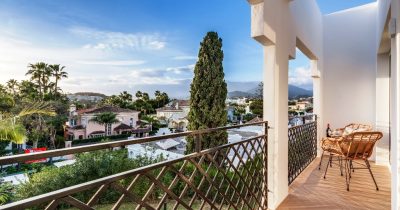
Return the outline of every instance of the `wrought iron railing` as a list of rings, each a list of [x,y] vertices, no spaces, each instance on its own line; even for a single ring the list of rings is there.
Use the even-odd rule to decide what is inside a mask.
[[[288,143],[289,147],[288,156],[288,180],[290,185],[300,173],[316,158],[317,154],[317,117],[313,115],[310,119],[307,120],[308,122],[304,119],[304,124],[296,126],[290,127],[288,130]],[[310,121],[313,117],[315,119]],[[306,117],[309,118],[311,117],[309,116]]]
[[[113,193],[118,195],[114,201],[107,203],[109,209],[118,209],[123,205],[129,205],[128,209],[267,209],[267,121],[249,124],[180,133],[158,137],[149,137],[140,139],[119,141],[44,152],[35,154],[27,154],[0,158],[0,164],[7,164],[37,159],[97,150],[133,144],[150,142],[165,139],[192,135],[197,136],[196,143],[200,144],[201,135],[212,132],[242,127],[252,125],[262,125],[264,130],[263,134],[247,139],[204,150],[200,150],[180,158],[161,162],[94,180],[66,188],[0,206],[0,209],[23,209],[33,207],[47,209],[72,208],[85,209],[95,209],[101,207],[99,200],[108,193]],[[145,188],[139,191],[134,189],[139,187]],[[90,198],[85,200],[83,197]]]

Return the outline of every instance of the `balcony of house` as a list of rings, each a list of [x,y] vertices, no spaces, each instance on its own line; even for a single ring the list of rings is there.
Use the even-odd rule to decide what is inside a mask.
[[[7,165],[32,161],[39,159],[50,161],[53,157],[70,156],[104,150],[110,152],[118,148],[128,147],[132,145],[148,145],[152,143],[177,138],[193,138],[195,145],[195,153],[173,157],[141,167],[92,180],[13,202],[0,207],[0,209],[23,209],[27,208],[62,209],[174,209],[267,209],[269,184],[273,180],[267,180],[274,171],[268,171],[268,164],[270,155],[268,149],[268,127],[266,121],[197,131],[191,131],[161,136],[111,142],[54,150],[33,154],[26,154],[0,158],[0,165]],[[346,190],[346,177],[341,174],[339,161],[332,161],[332,167],[329,163],[330,157],[325,155],[320,168],[320,159],[317,155],[320,148],[320,140],[317,136],[318,123],[318,117],[314,115],[299,117],[301,125],[289,126],[288,130],[288,163],[283,170],[287,172],[285,185],[289,187],[288,195],[277,209],[390,209],[390,174],[387,167],[372,164],[372,169],[379,188],[377,192],[368,170],[356,170],[352,173],[350,191]],[[227,144],[207,149],[201,149],[201,140],[209,134],[233,130],[236,133],[241,130],[247,132],[254,129],[259,132],[252,137],[230,140]],[[325,179],[324,174],[328,165],[328,170]],[[153,154],[150,150],[144,152]]]
[[[388,167],[372,163],[371,169],[379,187],[379,191],[377,191],[368,170],[355,170],[351,177],[350,191],[346,191],[346,182],[345,177],[340,175],[340,171],[338,166],[334,165],[329,169],[325,179],[323,178],[325,169],[326,161],[322,163],[323,167],[319,171],[319,164],[320,158],[315,158],[310,164],[289,186],[289,194],[285,200],[281,203],[278,209],[284,210],[297,209],[329,209],[333,210],[340,209],[391,209],[391,193],[390,172]],[[326,155],[326,160],[328,159]]]
[[[399,154],[400,108],[399,104],[400,22],[400,0],[379,0],[363,5],[324,15],[319,8],[317,0],[274,1],[249,0],[251,8],[251,35],[264,49],[264,120],[268,121],[270,127],[268,138],[268,208],[273,209],[299,209],[399,209]],[[313,90],[313,113],[317,114],[315,153],[309,154],[308,142],[292,146],[292,134],[308,139],[302,132],[300,126],[296,131],[287,130],[288,108],[288,85],[290,81],[289,61],[295,58],[299,50],[310,60],[308,67],[311,73]],[[371,132],[380,132],[380,140],[374,143],[374,148],[361,156],[359,160],[352,160],[354,150],[345,154],[341,142],[338,151],[333,158],[332,167],[328,166],[328,171],[325,180],[324,175],[329,157],[323,156],[322,167],[319,171],[319,161],[314,157],[321,156],[324,144],[320,141],[326,135],[325,130],[328,124],[333,128],[341,128],[352,123],[359,123],[371,126]],[[368,169],[356,169],[360,167],[368,168],[369,164],[379,188],[379,192]],[[343,140],[350,142],[349,135],[344,135]],[[351,158],[343,158],[349,154]],[[350,181],[349,191],[346,190]]]
[[[343,160],[344,156],[332,156],[332,161],[330,162],[329,152],[325,152],[321,162],[321,157],[317,157],[317,150],[321,149],[321,139],[317,139],[317,122],[310,120],[310,116],[300,118],[303,124],[288,128],[289,152],[288,163],[289,185],[289,190],[288,195],[278,208],[283,210],[288,209],[390,209],[391,205],[391,186],[390,179],[391,175],[388,167],[384,165],[376,165],[375,161],[371,161],[371,170],[374,180],[366,166],[366,162],[361,159],[356,161],[352,162],[351,177],[348,177],[349,181],[349,190],[347,190],[347,186],[345,170],[345,164]],[[376,180],[377,187],[374,182]]]

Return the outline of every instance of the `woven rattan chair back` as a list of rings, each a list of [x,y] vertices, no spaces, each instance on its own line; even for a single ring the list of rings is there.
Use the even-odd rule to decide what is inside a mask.
[[[357,159],[361,159],[365,160],[369,158],[372,154],[375,143],[382,138],[383,134],[380,132],[356,132],[344,137],[340,144],[340,147],[343,154],[347,159],[353,160]]]

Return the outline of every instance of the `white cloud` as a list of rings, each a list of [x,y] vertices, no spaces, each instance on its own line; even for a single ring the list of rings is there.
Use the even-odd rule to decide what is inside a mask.
[[[107,49],[122,49],[145,50],[160,50],[166,47],[166,43],[165,38],[156,33],[127,33],[108,31],[96,30],[96,29],[80,27],[75,27],[68,30],[73,34],[82,38],[86,39],[89,43],[85,44],[82,48],[89,49],[98,49],[102,50]]]
[[[199,58],[196,56],[182,55],[184,56],[176,56],[172,58],[175,60],[196,60]]]
[[[290,84],[301,87],[310,87],[312,84],[311,69],[308,67],[299,67],[289,71],[289,84]]]
[[[177,74],[187,73],[190,72],[190,73],[193,72],[195,65],[196,64],[194,64],[190,65],[177,67],[170,67],[166,69],[169,72],[173,72]]]
[[[190,65],[177,67],[170,67],[163,69],[144,69],[132,70],[128,78],[130,80],[137,84],[151,84],[158,85],[179,84],[182,80],[192,79],[193,75],[194,64]],[[122,76],[123,79],[126,79],[127,77]],[[121,79],[121,77],[118,78]]]
[[[91,65],[101,65],[118,66],[131,66],[138,65],[146,63],[146,61],[142,60],[83,60],[81,61],[77,61],[77,63]]]

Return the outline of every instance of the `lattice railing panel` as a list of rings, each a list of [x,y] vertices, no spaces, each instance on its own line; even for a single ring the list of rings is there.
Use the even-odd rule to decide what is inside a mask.
[[[314,122],[307,123],[303,125],[295,126],[288,129],[289,151],[288,152],[289,157],[288,158],[288,178],[289,184],[292,183],[299,174],[316,158],[317,152],[317,121],[312,121]]]
[[[266,134],[246,140],[202,151],[174,160],[167,161],[103,178],[54,192],[42,195],[40,199],[31,198],[36,202],[27,202],[13,206],[17,209],[35,206],[47,209],[67,208],[90,209],[104,208],[117,209],[123,207],[131,209],[267,209],[266,164],[267,149],[266,144]],[[101,202],[104,198],[108,203]]]

